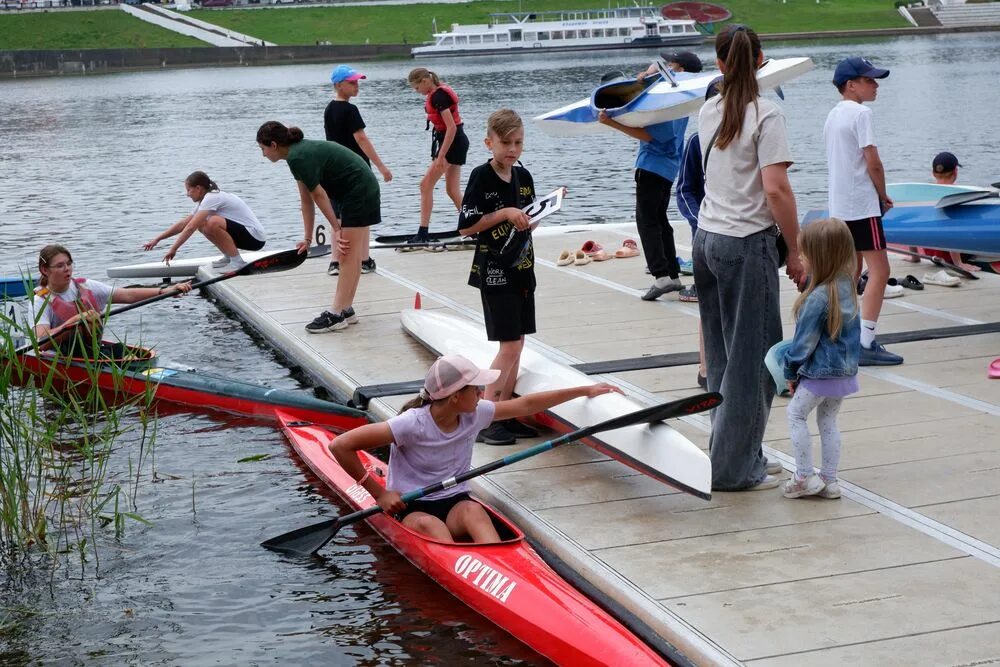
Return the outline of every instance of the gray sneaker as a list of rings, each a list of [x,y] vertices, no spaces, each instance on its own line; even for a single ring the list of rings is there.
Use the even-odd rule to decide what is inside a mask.
[[[693,284],[679,291],[679,302],[697,303],[698,299],[696,286]]]
[[[679,278],[658,278],[645,294],[640,297],[645,301],[652,301],[668,293],[682,290],[684,286],[681,282]]]
[[[887,349],[875,340],[870,348],[866,348],[862,344],[859,359],[859,366],[881,366],[898,365],[903,363],[903,358],[886,350]]]

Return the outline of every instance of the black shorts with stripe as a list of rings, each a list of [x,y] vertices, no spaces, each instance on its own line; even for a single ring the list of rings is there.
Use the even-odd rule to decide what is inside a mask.
[[[881,216],[873,216],[857,220],[845,221],[853,237],[856,251],[861,252],[887,249]]]

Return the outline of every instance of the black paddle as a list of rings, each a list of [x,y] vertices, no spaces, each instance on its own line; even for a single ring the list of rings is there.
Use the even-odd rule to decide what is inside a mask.
[[[944,196],[935,204],[935,208],[945,208],[981,200],[983,199],[1000,197],[1000,192],[996,191],[974,191],[972,192],[960,192]]]
[[[192,283],[192,289],[199,289],[215,283],[239,276],[264,274],[292,269],[302,264],[307,257],[307,253],[300,254],[296,248],[265,256],[255,260],[236,270],[227,272],[215,277]],[[107,312],[106,317],[120,314],[159,301],[177,296],[177,291],[170,291],[135,302],[111,309]],[[29,344],[15,350],[15,354],[22,354],[42,345],[51,339],[52,335],[41,338]],[[55,335],[60,335],[70,329],[65,329]],[[80,326],[79,322],[73,326]]]
[[[912,257],[923,259],[927,259],[937,266],[959,274],[964,277],[971,280],[978,280],[979,276],[944,260],[939,257],[931,256],[891,246],[885,248],[890,252]]]
[[[550,450],[561,445],[588,437],[596,433],[613,430],[640,423],[652,423],[700,412],[714,408],[722,402],[722,394],[713,392],[701,394],[632,412],[564,435],[468,471],[457,476],[402,495],[403,502],[407,503],[431,493],[452,487],[462,482]],[[376,505],[340,518],[328,520],[291,531],[261,543],[265,548],[294,555],[311,555],[320,549],[337,534],[342,527],[377,514],[384,510]]]
[[[421,249],[433,247],[456,246],[474,246],[478,242],[474,239],[464,239],[466,240],[444,241],[433,241],[422,243],[402,243],[380,244],[374,244],[369,246],[370,250],[389,248],[402,249]]]

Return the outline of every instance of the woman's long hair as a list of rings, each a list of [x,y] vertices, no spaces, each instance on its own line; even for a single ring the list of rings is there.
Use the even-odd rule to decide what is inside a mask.
[[[303,140],[304,136],[302,130],[297,127],[287,127],[277,121],[267,121],[259,127],[256,138],[257,143],[266,146],[270,145],[272,142],[279,146],[286,147],[299,142]]]
[[[438,75],[434,72],[422,67],[420,68],[415,68],[408,74],[408,81],[411,86],[425,79],[430,78],[432,82],[435,86],[439,86],[441,82]]]
[[[38,263],[40,276],[39,282],[42,287],[46,287],[48,283],[48,277],[42,272],[42,268],[48,268],[50,262],[57,256],[64,253],[72,264],[73,260],[69,250],[62,245],[54,244],[43,247],[39,253]]]
[[[190,187],[201,187],[207,192],[218,192],[220,189],[218,185],[204,172],[199,170],[191,173],[185,180],[186,185]]]
[[[757,69],[757,61],[761,52],[761,46],[759,38],[755,32],[746,26],[736,25],[729,27],[718,35],[715,42],[717,58],[724,63],[725,67],[721,88],[723,115],[715,145],[720,149],[724,149],[741,134],[747,107],[752,102],[756,109],[759,88],[756,75]]]
[[[829,218],[811,222],[802,229],[798,237],[798,248],[808,262],[811,278],[807,287],[795,302],[792,311],[793,317],[797,319],[800,307],[814,290],[824,287],[827,291],[829,303],[827,322],[827,331],[831,340],[836,340],[843,325],[839,292],[837,284],[839,278],[846,278],[853,282],[857,260],[853,238],[849,229],[843,221],[835,218]],[[856,292],[852,289],[850,293],[856,317],[858,313]]]

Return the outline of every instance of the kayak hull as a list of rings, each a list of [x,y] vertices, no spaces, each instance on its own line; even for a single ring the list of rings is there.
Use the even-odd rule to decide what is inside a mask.
[[[556,664],[588,666],[609,665],[662,665],[669,664],[609,615],[567,583],[540,558],[517,527],[491,507],[484,504],[504,540],[494,544],[446,543],[436,541],[409,529],[389,515],[377,514],[367,520],[373,529],[415,566],[468,606]],[[376,505],[372,496],[342,469],[326,446],[336,437],[321,425],[303,422],[296,411],[277,411],[279,421],[294,449],[312,472],[357,511]],[[384,483],[388,466],[365,452],[358,454],[374,478]]]
[[[629,127],[644,127],[697,114],[703,104],[708,87],[721,74],[715,71],[703,73],[676,73],[677,86],[661,80],[646,87],[634,80],[613,82],[597,87],[589,97],[533,118],[541,130],[553,136],[583,136],[615,130],[598,122],[598,114],[603,109],[616,121]],[[758,72],[758,80],[762,90],[779,86],[812,70],[813,64],[810,58],[787,58],[768,61]]]
[[[638,424],[593,436],[582,441],[600,452],[677,489],[705,499],[711,497],[711,464],[708,455],[665,422],[653,424]],[[482,328],[468,320],[444,312],[410,309],[401,312],[402,326],[407,332],[437,354],[462,354],[481,367],[489,367],[496,353],[496,343],[488,342]],[[612,393],[592,399],[579,398],[559,405],[536,417],[541,422],[563,432],[579,429],[638,410],[646,407],[620,394]],[[578,386],[597,384],[596,380],[572,368],[544,356],[526,345],[521,356],[519,375],[514,389],[519,395]]]
[[[221,256],[217,254],[213,256],[179,259],[172,261],[169,265],[161,261],[143,263],[112,267],[107,268],[108,278],[190,278],[195,276],[201,267],[209,265]],[[252,262],[275,253],[275,250],[259,250],[261,251],[242,252],[241,255],[245,261]],[[330,245],[315,245],[310,247],[308,258],[322,257],[330,254]]]
[[[277,389],[190,370],[166,368],[151,365],[152,360],[146,359],[140,363],[132,362],[112,368],[105,363],[97,375],[97,384],[101,390],[116,396],[141,396],[150,390],[155,400],[180,405],[220,411],[270,420],[275,419],[275,410],[279,408],[294,409],[305,418],[323,420],[342,431],[371,422],[366,413],[290,390]],[[91,364],[80,361],[58,362],[49,354],[43,353],[42,358],[30,353],[20,356],[21,364],[28,373],[37,377],[45,377],[51,373],[57,389],[71,385],[88,384],[92,382]]]

